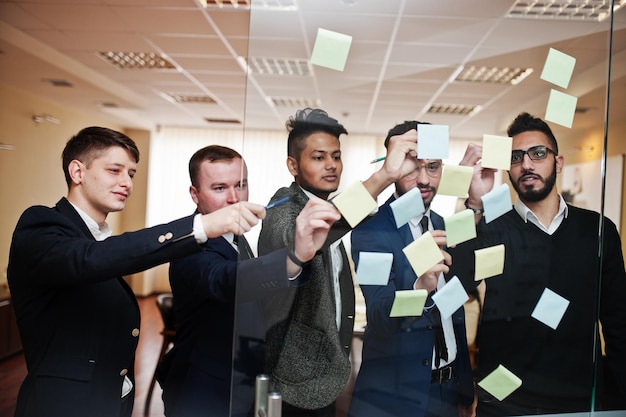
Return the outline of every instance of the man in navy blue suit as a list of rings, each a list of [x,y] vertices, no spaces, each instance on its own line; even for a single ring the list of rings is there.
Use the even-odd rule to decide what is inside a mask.
[[[158,378],[162,387],[166,415],[177,417],[247,415],[253,403],[253,385],[256,374],[262,372],[264,327],[254,303],[255,298],[293,286],[303,285],[309,275],[306,265],[325,240],[331,224],[340,218],[339,212],[329,203],[319,199],[313,199],[297,216],[294,248],[284,248],[255,259],[245,238],[229,232],[208,240],[201,251],[170,263],[170,282],[174,298],[174,314],[176,325],[176,338],[174,346],[159,365]],[[199,213],[208,214],[248,199],[247,168],[242,156],[233,149],[217,145],[211,145],[197,151],[189,161],[190,193]],[[235,366],[234,385],[231,393],[232,366]],[[244,334],[244,326],[252,332]],[[238,353],[233,358],[233,346]],[[232,343],[234,335],[238,342]]]
[[[442,217],[430,209],[430,205],[437,192],[442,172],[442,160],[418,159],[418,169],[395,182],[395,194],[382,206],[374,217],[363,223],[352,232],[351,238],[353,259],[358,268],[359,257],[362,252],[381,252],[394,254],[388,285],[361,285],[366,304],[367,325],[365,330],[361,366],[355,385],[349,413],[350,417],[404,417],[471,416],[474,391],[466,338],[464,311],[460,308],[451,317],[438,319],[439,313],[430,296],[446,283],[444,276],[449,270],[450,254],[442,250],[445,259],[418,278],[402,250],[424,232],[429,231],[442,248],[445,244],[444,223]],[[389,317],[396,290],[426,289],[429,295],[421,317]],[[415,187],[419,188],[426,211],[418,214],[402,227],[397,228],[390,203]],[[470,196],[473,200],[493,186],[493,171],[481,170],[479,163],[481,149],[473,144],[467,151],[461,164],[476,167]],[[385,141],[386,147],[390,137],[397,135],[416,135],[418,121],[408,121],[391,128]],[[437,336],[441,342],[436,344]]]
[[[139,159],[139,151],[133,140],[120,132],[101,127],[87,127],[72,137],[63,150],[62,163],[69,193],[53,207],[33,206],[24,211],[17,224],[12,239],[7,273],[28,371],[19,393],[15,413],[16,417],[131,417],[134,396],[133,381],[134,357],[140,331],[140,312],[135,296],[123,277],[201,250],[202,243],[227,231],[240,234],[248,230],[266,215],[264,206],[243,202],[206,215],[198,214],[149,228],[114,236],[106,221],[109,212],[122,211],[133,190],[133,180]]]

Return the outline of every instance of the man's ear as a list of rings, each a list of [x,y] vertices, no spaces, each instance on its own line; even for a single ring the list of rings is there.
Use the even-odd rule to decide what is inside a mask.
[[[68,166],[68,172],[72,183],[76,185],[80,184],[83,178],[85,166],[84,164],[77,160],[72,160]]]
[[[196,187],[192,185],[189,187],[189,191],[192,199],[197,206],[199,200],[198,197],[198,191]]]
[[[557,173],[561,173],[564,165],[564,156],[560,155],[557,155],[556,158],[556,171]]]
[[[288,156],[287,161],[286,161],[288,169],[292,176],[296,177],[298,172],[298,162],[294,157],[290,156]]]

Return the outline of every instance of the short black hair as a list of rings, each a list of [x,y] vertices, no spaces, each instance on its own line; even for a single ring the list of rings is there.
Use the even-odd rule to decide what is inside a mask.
[[[69,188],[71,180],[68,168],[69,164],[72,160],[76,160],[80,161],[87,166],[104,151],[112,147],[120,147],[128,151],[133,157],[135,162],[139,162],[139,151],[134,141],[126,135],[117,131],[103,127],[92,126],[83,129],[69,139],[62,153],[62,161],[66,182]]]
[[[299,159],[300,155],[306,146],[305,142],[308,137],[315,133],[322,132],[327,133],[339,139],[341,134],[349,134],[344,126],[335,119],[331,117],[322,109],[305,108],[300,110],[286,122],[286,128],[289,133],[288,138],[288,156],[294,157],[295,159]]]
[[[507,130],[508,137],[511,137],[524,132],[531,131],[538,131],[544,133],[547,137],[554,152],[558,155],[558,146],[557,141],[552,131],[546,122],[539,118],[533,116],[526,112],[524,112],[519,114],[509,126]]]
[[[388,131],[388,133],[385,139],[384,144],[385,148],[388,148],[389,141],[392,136],[401,135],[413,129],[417,130],[417,125],[422,124],[429,124],[431,123],[412,120],[410,121],[405,121],[396,125]]]

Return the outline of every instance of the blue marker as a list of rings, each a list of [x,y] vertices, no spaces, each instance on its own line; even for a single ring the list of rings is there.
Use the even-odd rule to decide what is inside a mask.
[[[265,207],[266,210],[277,206],[286,202],[290,200],[290,197],[288,196],[281,198],[270,203]]]

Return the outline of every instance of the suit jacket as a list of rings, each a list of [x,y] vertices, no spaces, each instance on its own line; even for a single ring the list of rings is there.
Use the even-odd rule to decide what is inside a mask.
[[[28,371],[19,393],[15,416],[108,417],[121,415],[121,395],[124,376],[133,377],[134,355],[138,340],[140,323],[139,309],[134,294],[122,277],[199,250],[192,233],[193,221],[191,217],[135,232],[126,233],[97,242],[73,206],[63,197],[54,208],[35,206],[23,212],[14,232],[9,256],[8,277]],[[131,404],[135,391],[129,393]]]
[[[427,406],[431,380],[434,337],[432,310],[425,311],[421,317],[389,318],[396,290],[411,290],[417,277],[402,249],[414,240],[408,223],[397,229],[390,204],[395,198],[391,197],[380,209],[376,215],[359,226],[351,233],[352,257],[358,266],[360,252],[381,252],[393,254],[393,262],[389,282],[386,286],[362,285],[361,289],[365,298],[367,321],[364,337],[361,367],[355,385],[349,415],[356,417],[422,417]],[[464,310],[460,308],[452,316],[457,346],[457,356],[453,366],[460,394],[464,403],[471,404],[473,397],[473,385],[466,338]],[[431,220],[435,229],[444,229],[443,218],[431,211]],[[425,305],[431,305],[434,301],[429,297]]]
[[[233,390],[233,415],[248,412],[254,401],[253,385],[256,375],[262,372],[264,331],[265,327],[254,299],[295,284],[288,280],[286,268],[286,249],[277,250],[263,257],[240,261],[237,251],[224,237],[207,240],[201,251],[170,263],[170,282],[174,298],[174,315],[176,323],[176,339],[174,345],[158,367],[158,379],[163,389],[163,398],[167,415],[178,416],[207,416],[210,410],[211,415],[228,417],[231,397],[231,370],[235,358],[236,384]],[[241,245],[248,245],[244,238],[239,237],[239,246],[242,260],[246,256]],[[236,352],[233,358],[233,337],[236,337]],[[304,270],[299,279],[303,279],[308,274]]]
[[[349,354],[354,322],[354,289],[347,255],[341,244],[343,267],[340,276],[341,307],[341,328],[337,329],[335,295],[332,275],[330,268],[330,255],[329,246],[349,230],[345,222],[339,221],[331,230],[326,244],[310,262],[311,277],[307,284],[290,290],[263,303],[269,329],[267,335],[266,372],[270,374],[270,389],[280,392],[284,401],[299,408],[310,409],[320,409],[334,402],[345,387],[350,374]],[[296,183],[292,183],[291,187],[278,189],[271,201],[290,195],[290,201],[268,210],[259,238],[259,253],[263,254],[292,244],[295,236],[295,219],[309,199]]]

